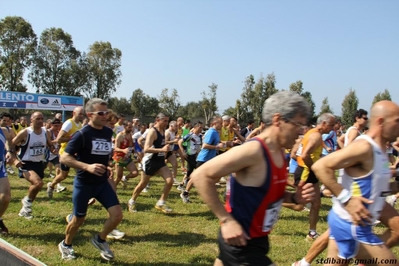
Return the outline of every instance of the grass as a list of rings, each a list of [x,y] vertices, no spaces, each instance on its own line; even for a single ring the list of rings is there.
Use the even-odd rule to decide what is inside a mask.
[[[118,189],[119,199],[124,210],[124,218],[118,229],[126,233],[125,239],[115,241],[110,241],[110,245],[115,254],[115,260],[106,264],[113,265],[148,265],[155,266],[212,265],[218,253],[216,241],[217,233],[219,226],[217,220],[199,198],[194,188],[191,194],[192,203],[184,205],[179,196],[179,191],[173,186],[168,202],[174,210],[174,214],[164,214],[154,208],[163,185],[161,177],[152,177],[149,193],[142,193],[137,201],[138,213],[131,213],[127,211],[127,202],[138,180],[137,178],[129,181],[129,186],[127,190]],[[73,261],[61,261],[57,245],[63,239],[66,225],[65,216],[70,213],[72,209],[71,194],[73,178],[72,174],[63,184],[67,187],[67,192],[55,193],[53,199],[48,200],[44,187],[33,204],[33,220],[27,220],[18,216],[21,205],[20,200],[27,194],[28,182],[14,175],[10,175],[12,198],[9,208],[3,218],[11,233],[4,239],[48,265],[72,265],[77,266],[102,264],[99,253],[90,243],[91,236],[100,230],[106,218],[106,211],[97,203],[89,208],[87,219],[76,236],[73,243],[76,254],[78,258]],[[288,265],[304,256],[311,245],[304,240],[308,229],[308,212],[297,212],[283,208],[279,220],[270,236],[271,246],[269,257],[278,265]],[[331,204],[329,199],[323,199],[318,226],[318,232],[322,233],[327,228],[326,219]],[[380,233],[385,229],[381,226],[376,226],[376,232]],[[219,187],[221,198],[226,187]],[[325,252],[318,257],[326,258]],[[394,247],[394,253],[398,255],[398,250]],[[44,181],[47,183],[50,179],[46,177]]]

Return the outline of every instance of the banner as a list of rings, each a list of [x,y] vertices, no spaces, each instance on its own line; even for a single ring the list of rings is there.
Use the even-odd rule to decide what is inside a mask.
[[[38,94],[18,92],[0,91],[0,108],[21,109],[47,110],[72,111],[76,107],[83,106],[84,102],[83,97],[72,96],[54,95]]]

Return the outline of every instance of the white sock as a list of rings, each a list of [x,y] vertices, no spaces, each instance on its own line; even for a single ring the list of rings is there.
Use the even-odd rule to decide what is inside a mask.
[[[134,204],[136,202],[132,199],[130,199],[129,202],[130,204]]]
[[[157,205],[164,205],[165,203],[166,202],[162,200],[158,200]]]
[[[304,257],[300,262],[300,266],[310,266],[312,265],[308,263],[305,259]]]

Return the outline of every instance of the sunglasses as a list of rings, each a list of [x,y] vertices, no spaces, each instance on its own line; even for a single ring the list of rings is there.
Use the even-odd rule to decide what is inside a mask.
[[[100,116],[108,115],[109,112],[107,111],[99,111],[95,112],[89,112],[92,114],[96,114]]]
[[[368,117],[362,117],[363,119],[367,121],[368,119]]]

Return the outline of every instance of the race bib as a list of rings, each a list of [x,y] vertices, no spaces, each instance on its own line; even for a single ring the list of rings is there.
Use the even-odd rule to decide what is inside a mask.
[[[296,156],[301,156],[303,148],[302,142],[299,146],[299,147],[296,153]]]
[[[110,154],[112,150],[112,146],[111,142],[109,142],[101,140],[92,140],[92,149],[91,154],[96,155],[108,155]]]
[[[165,153],[164,152],[160,152],[159,154],[158,152],[158,156],[160,156],[164,157],[165,155]]]
[[[270,204],[267,209],[266,209],[264,218],[262,231],[265,232],[266,232],[270,231],[275,223],[277,222],[282,205],[283,199],[282,199],[278,201]]]
[[[44,154],[45,147],[43,146],[32,146],[34,147],[30,147],[29,154],[31,156],[40,156]]]

